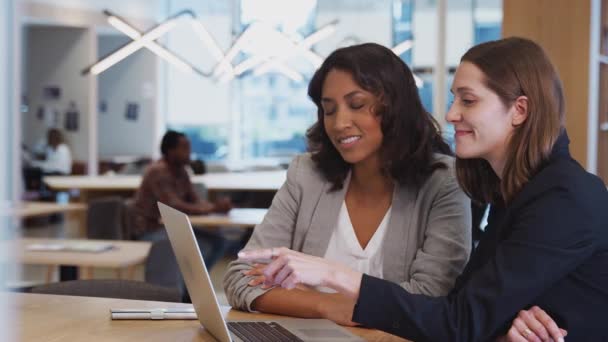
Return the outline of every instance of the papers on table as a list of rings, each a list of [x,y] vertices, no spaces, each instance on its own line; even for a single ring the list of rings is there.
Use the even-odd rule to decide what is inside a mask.
[[[43,252],[52,251],[73,252],[94,253],[99,253],[114,249],[115,247],[113,244],[105,242],[88,241],[78,242],[59,242],[45,243],[35,243],[27,245],[26,248],[29,251],[45,251]]]

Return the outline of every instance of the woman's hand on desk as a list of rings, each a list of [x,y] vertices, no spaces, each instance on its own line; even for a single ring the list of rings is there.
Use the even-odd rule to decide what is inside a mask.
[[[498,339],[498,342],[536,341],[543,341],[563,342],[564,338],[567,334],[567,331],[558,327],[551,317],[543,310],[537,306],[535,306],[530,309],[520,311],[512,323],[512,325],[507,334]]]
[[[263,249],[239,252],[239,258],[246,261],[267,260],[272,260],[265,268],[263,272],[265,279],[265,285],[280,286],[286,289],[293,289],[299,284],[303,284],[315,287],[320,286],[328,287],[338,291],[352,298],[358,297],[362,274],[352,270],[345,266],[317,257],[294,251],[284,247]]]

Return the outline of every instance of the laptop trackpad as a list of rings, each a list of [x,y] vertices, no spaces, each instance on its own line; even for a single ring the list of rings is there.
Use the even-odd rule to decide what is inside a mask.
[[[276,321],[305,341],[321,341],[325,342],[336,341],[363,341],[359,336],[353,334],[344,328],[328,320],[322,319],[302,319],[294,318],[292,319],[281,319]]]
[[[351,337],[351,336],[339,330],[333,329],[328,329],[308,328],[303,329],[295,329],[300,333],[305,336],[309,338],[319,339],[328,338],[347,338]]]

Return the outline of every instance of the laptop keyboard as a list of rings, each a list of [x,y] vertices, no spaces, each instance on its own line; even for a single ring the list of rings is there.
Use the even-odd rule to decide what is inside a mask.
[[[230,331],[241,339],[246,342],[287,341],[303,341],[276,322],[226,322]]]

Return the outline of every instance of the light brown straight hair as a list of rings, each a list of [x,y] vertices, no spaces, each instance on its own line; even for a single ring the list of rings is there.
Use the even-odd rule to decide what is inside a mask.
[[[549,157],[552,149],[564,125],[564,110],[565,106],[562,85],[557,72],[542,48],[531,40],[515,37],[480,44],[469,49],[461,59],[461,62],[470,62],[479,68],[485,76],[485,85],[499,97],[506,108],[510,108],[518,97],[525,95],[528,99],[528,117],[522,124],[515,127],[508,143],[506,161],[501,180],[494,172],[487,161],[480,159],[456,159],[457,177],[462,188],[474,201],[485,203],[510,202],[521,189],[538,171],[542,165]]]

